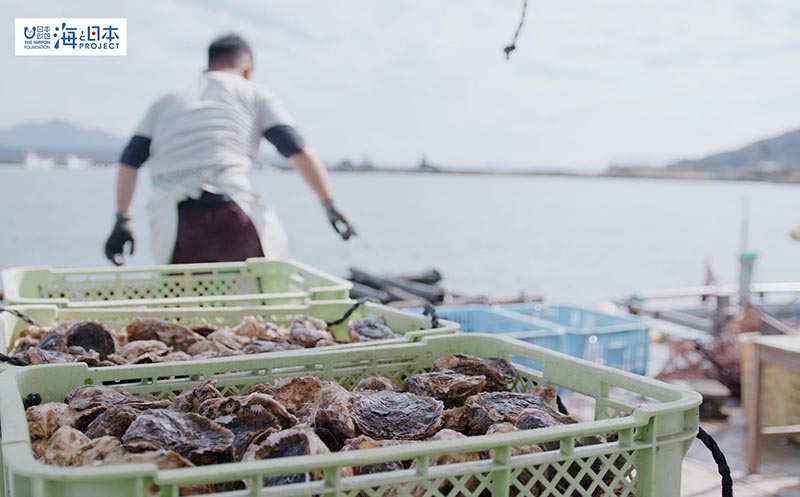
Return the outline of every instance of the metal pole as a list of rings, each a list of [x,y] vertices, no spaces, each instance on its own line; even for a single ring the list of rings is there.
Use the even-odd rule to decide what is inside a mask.
[[[751,295],[750,288],[752,281],[754,265],[757,257],[755,252],[742,252],[740,255],[739,293],[739,306],[746,306],[750,304],[750,299]]]

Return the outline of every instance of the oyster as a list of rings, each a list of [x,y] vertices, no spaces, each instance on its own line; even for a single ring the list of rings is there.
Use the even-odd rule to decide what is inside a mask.
[[[230,330],[240,337],[255,338],[265,338],[266,334],[266,330],[264,326],[260,324],[254,316],[250,315],[243,317],[241,322]]]
[[[192,462],[172,450],[155,450],[138,453],[132,453],[125,450],[117,439],[110,437],[104,437],[90,441],[83,456],[83,464],[90,465],[108,465],[150,463],[154,464],[160,469],[176,469],[196,466]],[[189,486],[181,486],[180,496],[199,495],[212,493],[216,490],[213,485],[198,484]]]
[[[26,417],[28,424],[30,437],[32,441],[40,439],[49,439],[57,430],[63,426],[71,426],[76,412],[66,404],[51,402],[30,407],[26,411]]]
[[[520,413],[526,409],[543,410],[553,411],[550,407],[542,398],[535,394],[508,392],[485,392],[470,397],[466,401],[462,412],[465,417],[468,435],[483,435],[489,427],[495,423],[506,422],[515,423]]]
[[[403,390],[419,395],[432,397],[443,402],[445,407],[449,408],[462,405],[467,398],[482,391],[487,384],[485,376],[469,376],[445,370],[413,375],[407,378],[403,384]]]
[[[155,450],[138,453],[130,453],[122,447],[118,450],[112,448],[113,444],[109,441],[106,447],[99,447],[100,451],[97,455],[98,459],[93,462],[88,462],[84,464],[108,465],[147,463],[155,464],[159,469],[176,469],[196,466],[192,462],[172,450]],[[189,486],[181,486],[180,495],[184,496],[208,494],[215,492],[214,486],[206,484],[198,484]],[[104,439],[96,439],[91,442],[96,442]],[[91,447],[87,447],[87,452],[91,451]]]
[[[395,338],[395,334],[392,329],[385,325],[382,317],[371,316],[364,318],[350,321],[347,326],[350,342],[363,342],[390,339]]]
[[[12,355],[16,355],[21,353],[30,348],[38,346],[40,340],[53,329],[50,327],[44,327],[35,325],[31,325],[20,332],[19,337],[14,343],[14,347],[12,351]]]
[[[92,439],[109,436],[118,438],[122,437],[130,425],[136,418],[140,414],[139,410],[127,405],[112,406],[106,410],[91,421],[85,430],[85,434]]]
[[[67,353],[67,340],[65,334],[57,331],[50,331],[39,340],[37,347],[39,349],[51,352]]]
[[[21,353],[29,349],[38,346],[39,340],[35,338],[24,336],[26,337],[21,337],[15,340],[12,355],[16,355]]]
[[[278,402],[271,396],[259,393],[253,393],[248,395],[206,400],[199,408],[199,413],[231,431],[234,435],[233,448],[235,461],[239,459],[255,436],[267,430],[277,431],[288,428],[296,424],[297,419],[287,411],[285,407]]]
[[[145,318],[137,317],[125,326],[122,331],[127,334],[129,342],[144,340],[158,340],[162,342],[173,349],[185,352],[194,344],[206,340],[203,336],[193,331],[189,328],[183,325],[155,318]]]
[[[511,448],[511,455],[515,456],[542,452],[542,448],[536,444],[528,444],[530,445],[515,446]],[[499,423],[491,426],[486,433],[488,435],[499,433],[508,433],[517,432],[520,430],[512,424],[508,423]],[[523,468],[516,477],[517,481],[522,485],[527,487],[533,475],[527,468]],[[530,487],[530,494],[522,494],[534,497],[541,495],[545,490],[542,484],[538,482]],[[545,468],[545,478],[551,481],[555,475],[555,470],[551,465]],[[512,485],[509,494],[512,497],[520,496],[520,492],[516,485]],[[494,458],[496,453],[493,449],[489,451],[489,457]]]
[[[269,340],[255,339],[250,342],[243,347],[242,350],[245,354],[253,354],[277,352],[302,349],[303,347],[289,343],[268,341]]]
[[[78,322],[77,320],[67,320],[57,324],[57,325],[50,330],[52,332],[61,334],[65,334],[70,327]]]
[[[239,324],[233,327],[232,331],[239,336],[251,339],[271,340],[288,339],[289,335],[288,331],[279,329],[274,323],[259,323],[254,316],[245,316]]]
[[[70,325],[64,333],[67,347],[79,346],[88,351],[95,351],[99,356],[100,360],[105,360],[109,354],[115,353],[115,342],[111,330],[102,323],[91,321],[78,321]]]
[[[313,424],[318,408],[329,399],[338,395],[350,395],[347,391],[335,382],[321,380],[317,377],[309,375],[278,380],[275,385],[263,384],[254,385],[246,393],[258,392],[271,395],[297,417],[299,422]]]
[[[353,388],[352,392],[382,391],[380,390],[396,390],[391,380],[382,376],[369,376],[361,379]]]
[[[461,464],[481,460],[481,454],[477,452],[446,454],[431,457],[429,463],[430,466],[453,464]],[[466,436],[458,432],[447,429],[443,429],[427,440],[436,441],[453,440],[466,438]],[[454,487],[451,480],[445,478],[439,485],[438,490],[441,495],[450,495]],[[469,478],[465,484],[466,489],[473,493],[480,483],[475,476]],[[418,484],[412,490],[411,495],[414,497],[421,497],[426,495],[427,491],[426,487]],[[411,467],[416,467],[413,463]]]
[[[343,470],[344,476],[350,476],[395,471],[405,469],[405,465],[400,461],[389,461],[366,466],[347,468]],[[388,440],[376,440],[364,435],[348,440],[341,451],[349,451],[400,445],[408,442]],[[389,497],[389,495],[396,495],[396,491],[391,494],[384,494],[384,497]]]
[[[206,401],[212,399],[223,399],[224,395],[216,388],[216,380],[207,380],[199,385],[176,396],[169,408],[169,409],[180,412],[197,412],[202,404]]]
[[[107,408],[116,405],[125,405],[139,409],[150,409],[167,407],[169,404],[169,400],[163,400],[136,396],[101,385],[86,385],[77,388],[68,393],[66,397],[66,401],[70,407],[78,411],[86,410],[99,407]]]
[[[311,428],[294,428],[273,433],[260,442],[251,444],[244,455],[243,461],[253,461],[276,458],[308,455],[327,454],[331,452]],[[312,471],[311,473],[271,476],[263,478],[263,486],[273,486],[304,482],[311,480],[318,480],[322,478],[322,472]]]
[[[128,343],[118,350],[118,356],[123,358],[127,361],[132,363],[159,362],[161,357],[169,353],[169,347],[159,340],[136,340]]]
[[[121,356],[115,353],[109,355],[106,361],[103,361],[104,365],[123,365],[128,363],[128,360]]]
[[[176,452],[169,450],[154,450],[139,453],[123,452],[109,454],[103,463],[108,464],[141,463],[154,463],[160,469],[176,469],[186,467],[194,467],[193,463]]]
[[[230,348],[218,341],[212,340],[203,340],[205,341],[195,343],[187,349],[187,353],[197,359],[220,357],[225,357],[237,355],[241,355],[243,351]]]
[[[35,325],[31,325],[24,329],[19,334],[20,338],[29,338],[33,340],[39,340],[45,335],[53,329],[52,327]]]
[[[334,393],[346,393],[345,389],[334,382],[322,380],[314,376],[308,375],[297,377],[278,380],[274,386],[274,394],[275,399],[282,403],[292,412],[298,412],[311,406],[318,405],[322,398],[330,395]]]
[[[84,445],[79,464],[82,465],[97,465],[106,464],[109,459],[113,459],[123,457],[127,452],[122,446],[118,438],[111,436],[102,436],[91,440],[85,445]]]
[[[525,393],[537,395],[549,404],[556,399],[557,395],[557,390],[553,387],[545,385],[539,385],[528,389]]]
[[[73,356],[73,362],[81,362],[86,364],[90,367],[96,367],[100,365],[103,360],[101,360],[98,352],[94,350],[86,350],[78,346],[69,346],[68,353]]]
[[[165,355],[160,357],[162,362],[174,362],[189,361],[193,359],[190,355],[184,352],[180,351],[172,351]]]
[[[431,466],[449,464],[455,464],[481,460],[481,454],[477,452],[471,452],[469,453],[445,454],[431,457],[429,463]],[[467,438],[465,435],[450,429],[443,429],[426,440],[433,441],[453,440]],[[446,495],[450,490],[442,492]]]
[[[559,413],[551,409],[526,409],[520,413],[516,422],[517,429],[525,430],[577,423],[576,419],[570,416]],[[592,471],[584,475],[580,481],[581,488],[589,488],[593,483],[593,479],[589,474],[602,474],[602,462],[598,459],[593,462],[591,466]],[[574,443],[576,447],[606,443],[606,438],[599,436],[591,435],[589,436],[575,438]],[[582,470],[581,466],[576,462],[569,464],[568,472],[573,478],[578,477]],[[573,484],[566,478],[561,478],[555,484],[561,491],[565,491]],[[550,441],[542,444],[543,450],[559,450],[559,441]],[[603,481],[610,485],[614,477],[613,473],[609,471],[604,474]],[[621,458],[613,464],[619,465],[625,463]]]
[[[164,362],[166,355],[160,356],[154,353],[146,353],[137,357],[130,362],[130,364],[152,364]]]
[[[578,420],[570,416],[562,414],[552,409],[548,405],[546,409],[526,409],[520,412],[514,425],[521,430],[529,430],[561,425],[578,423]],[[599,436],[588,436],[586,437],[580,437],[575,439],[575,446],[580,447],[580,446],[600,444],[606,441]],[[557,450],[560,444],[556,441],[543,444],[544,450]]]
[[[355,395],[351,411],[353,420],[361,432],[375,439],[419,440],[429,437],[439,430],[442,424],[442,416],[443,406],[441,402],[429,397],[423,397],[412,394],[384,390],[372,393]]]
[[[229,329],[224,329],[224,328],[215,331],[207,336],[207,340],[213,340],[233,350],[241,350],[250,340],[250,338],[239,336]]]
[[[44,448],[42,457],[45,463],[63,466],[70,466],[80,464],[84,448],[89,444],[90,440],[87,436],[76,429],[69,426],[61,426],[50,438]]]
[[[194,324],[188,327],[193,331],[204,337],[220,328],[214,324],[208,323],[200,323],[198,324]]]
[[[463,406],[443,410],[443,428],[453,430],[465,434],[469,434],[470,430],[470,424],[471,420],[470,415],[470,410]]]
[[[499,433],[508,433],[521,431],[515,425],[505,422],[499,423],[490,426],[485,433],[488,435]],[[542,452],[542,448],[536,444],[528,444],[530,445],[517,446],[511,447],[511,455],[514,456]],[[493,449],[490,453],[490,457],[494,458],[494,452]]]
[[[21,354],[21,358],[31,365],[56,364],[73,362],[73,357],[67,353],[36,348],[29,348]]]
[[[332,395],[321,403],[314,415],[314,424],[316,433],[331,450],[340,450],[348,439],[356,437],[359,433],[351,414],[351,410],[354,398],[351,394],[345,391]]]
[[[261,393],[273,396],[276,392],[276,387],[269,383],[258,383],[251,385],[248,389],[244,391],[243,395],[248,395],[252,393]]]
[[[297,316],[290,322],[289,341],[295,344],[300,345],[306,348],[313,348],[320,340],[334,341],[333,335],[327,331],[327,324],[323,321],[319,319],[307,316]]]
[[[182,413],[165,409],[150,409],[141,413],[128,428],[122,438],[123,444],[127,450],[134,452],[163,449],[173,450],[198,465],[230,461],[234,436],[231,431],[204,417],[193,413]]]
[[[487,384],[486,389],[496,391],[507,391],[512,383],[516,380],[516,372],[509,362],[500,358],[495,358],[485,359],[465,354],[455,354],[442,357],[435,361],[430,371],[443,371],[447,370],[470,376],[485,376]]]
[[[49,439],[40,439],[36,440],[31,440],[31,449],[34,455],[37,459],[44,460],[45,452],[49,444]]]

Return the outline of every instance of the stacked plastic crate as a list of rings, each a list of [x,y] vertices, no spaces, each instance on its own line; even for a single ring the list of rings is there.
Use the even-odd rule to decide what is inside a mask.
[[[614,315],[576,306],[546,305],[539,303],[518,303],[498,306],[483,305],[441,306],[436,309],[439,316],[460,324],[460,332],[498,334],[564,353],[596,363],[643,375],[647,370],[650,341],[648,323],[634,316]],[[413,309],[415,313],[423,309]]]
[[[539,321],[545,321],[561,327],[564,332],[562,343],[562,351],[575,357],[642,375],[647,373],[649,345],[650,347],[649,325],[641,319],[633,316],[609,314],[576,306],[546,305],[531,303],[501,305],[504,310]]]
[[[115,331],[135,317],[152,317],[184,323],[230,326],[251,315],[258,321],[282,323],[301,313],[337,323],[331,327],[336,338],[346,342],[346,320],[378,314],[399,336],[393,340],[197,361],[91,368],[82,363],[23,367],[7,366],[0,376],[0,414],[5,495],[41,497],[112,495],[139,497],[173,496],[234,481],[243,483],[245,489],[224,495],[342,496],[391,495],[445,497],[457,494],[467,497],[547,494],[554,497],[607,495],[678,496],[681,461],[697,430],[698,395],[654,381],[592,364],[530,345],[570,351],[569,328],[551,316],[477,306],[439,309],[441,321],[368,302],[353,310],[348,282],[295,262],[252,260],[242,263],[80,270],[25,268],[6,271],[3,276],[7,299],[39,324],[50,326],[79,318],[104,322]],[[67,392],[83,384],[110,385],[139,394],[173,397],[212,378],[227,393],[241,393],[254,384],[310,374],[351,386],[366,375],[383,375],[399,385],[406,376],[428,369],[437,358],[454,353],[509,360],[516,366],[517,378],[508,388],[521,393],[536,385],[562,387],[592,400],[595,421],[519,432],[470,437],[454,442],[423,442],[324,455],[290,457],[214,465],[214,472],[201,467],[161,470],[151,463],[96,467],[62,467],[43,464],[33,456],[22,399],[38,393],[44,402],[62,400]],[[19,315],[4,314],[0,322],[6,352],[27,323]],[[404,470],[353,475],[353,467],[369,467],[393,461],[404,461]],[[616,441],[582,448],[580,440],[608,434]],[[557,448],[535,454],[518,449],[534,445]],[[648,401],[631,403],[616,392],[627,391]],[[306,473],[313,467],[315,477],[301,481],[291,477]],[[283,486],[264,488],[264,479],[284,481]],[[455,334],[459,324],[469,334]]]

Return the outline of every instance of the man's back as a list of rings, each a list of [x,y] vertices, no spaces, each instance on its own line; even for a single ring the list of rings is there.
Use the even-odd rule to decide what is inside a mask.
[[[145,117],[134,134],[151,138],[149,164],[153,175],[157,175],[215,167],[250,167],[257,153],[260,140],[266,130],[278,125],[291,124],[290,117],[268,92],[258,85],[240,76],[221,71],[210,71],[201,75],[196,81],[157,100],[149,109]]]
[[[144,164],[149,165],[153,184],[148,209],[154,258],[158,262],[205,262],[239,260],[266,255],[279,258],[286,256],[286,237],[279,220],[254,188],[249,174],[262,136],[290,161],[319,199],[333,228],[345,241],[355,234],[349,222],[334,205],[326,169],[320,160],[307,148],[303,139],[291,124],[290,117],[269,93],[249,80],[254,68],[252,50],[247,42],[234,33],[216,38],[208,48],[208,70],[192,84],[163,96],[151,106],[121,155],[117,178],[117,213],[114,227],[105,245],[105,256],[116,265],[124,264],[123,249],[128,244],[132,255],[134,241],[130,212],[139,169]]]

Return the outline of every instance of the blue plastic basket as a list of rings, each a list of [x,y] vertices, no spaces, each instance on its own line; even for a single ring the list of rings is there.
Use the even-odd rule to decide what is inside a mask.
[[[559,326],[547,321],[520,315],[487,305],[466,305],[462,306],[448,306],[436,307],[436,311],[439,317],[460,324],[459,332],[470,333],[485,333],[502,335],[555,351],[563,351],[564,329]],[[537,370],[541,369],[538,363],[519,357],[515,357],[514,361]],[[424,309],[416,308],[409,311],[421,313]]]
[[[543,320],[558,324],[564,328],[563,351],[573,356],[639,374],[644,375],[647,369],[650,340],[649,327],[643,320],[629,316],[618,316],[574,306],[549,306],[531,303],[501,305],[503,310],[521,314],[532,319]]]

